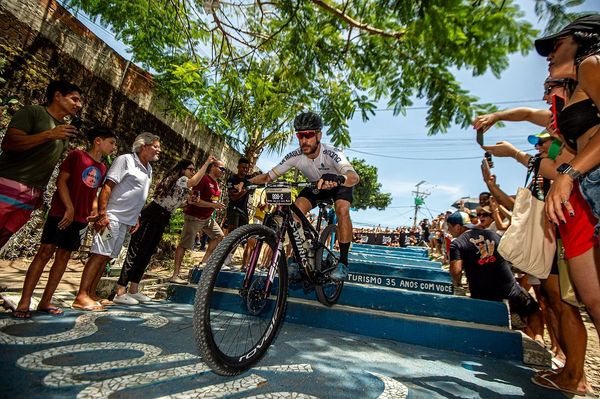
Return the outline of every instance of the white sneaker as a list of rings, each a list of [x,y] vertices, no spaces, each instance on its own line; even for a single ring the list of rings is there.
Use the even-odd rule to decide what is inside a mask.
[[[133,298],[138,301],[138,302],[143,303],[151,302],[152,300],[151,298],[145,295],[140,292],[139,292],[132,294],[133,293],[128,293],[129,297]]]
[[[135,305],[139,304],[139,301],[127,293],[124,294],[120,296],[116,294],[114,298],[113,297],[113,302],[117,304],[131,305]]]

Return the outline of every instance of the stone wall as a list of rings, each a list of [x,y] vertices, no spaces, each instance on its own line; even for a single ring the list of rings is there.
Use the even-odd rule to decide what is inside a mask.
[[[0,6],[0,56],[7,60],[0,76],[6,80],[4,87],[0,86],[0,98],[14,97],[24,104],[43,102],[44,91],[49,81],[60,78],[72,81],[82,87],[85,103],[83,117],[87,124],[103,124],[117,131],[121,139],[119,144],[120,152],[127,151],[134,136],[143,131],[151,131],[162,137],[163,156],[156,169],[159,173],[181,158],[188,158],[201,161],[207,152],[225,160],[229,169],[234,170],[240,155],[206,127],[198,123],[191,117],[178,117],[165,112],[165,105],[158,94],[150,74],[124,59],[96,36],[54,0],[1,0]]]
[[[129,152],[134,137],[142,131],[154,132],[161,137],[163,151],[159,162],[153,165],[156,181],[181,158],[188,158],[201,165],[208,152],[225,161],[228,169],[235,171],[240,154],[227,145],[222,139],[191,117],[178,117],[168,113],[150,74],[124,59],[56,2],[52,0],[0,0],[0,60],[5,62],[0,67],[0,77],[6,81],[0,84],[0,125],[0,141],[4,133],[5,124],[9,119],[9,115],[1,116],[6,108],[1,104],[10,98],[17,99],[20,104],[40,104],[44,102],[45,88],[51,80],[64,79],[71,81],[82,88],[84,100],[83,118],[85,127],[98,124],[107,126],[116,131],[119,137],[119,153]],[[31,221],[20,230],[2,250],[3,257],[33,256],[37,249],[46,210],[55,187],[52,180],[45,195],[45,206],[33,213]],[[71,146],[82,146],[83,142],[72,141]],[[9,113],[17,110],[19,105],[8,108]]]

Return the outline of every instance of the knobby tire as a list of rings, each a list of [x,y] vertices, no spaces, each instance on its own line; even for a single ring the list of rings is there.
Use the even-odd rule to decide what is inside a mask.
[[[330,281],[322,285],[316,285],[315,288],[316,295],[319,302],[327,306],[331,306],[337,303],[343,288],[343,281],[338,282]],[[331,257],[328,251],[321,246],[315,253],[316,270],[322,270],[329,265],[324,261],[324,258]],[[319,238],[319,241],[324,247],[330,237],[337,239],[337,225],[331,224],[324,229]],[[334,243],[336,242],[331,243],[333,248]]]
[[[265,301],[266,306],[274,309],[265,329],[250,349],[240,355],[231,356],[223,352],[216,341],[211,322],[211,301],[214,293],[218,275],[224,262],[229,254],[235,251],[239,244],[249,238],[254,237],[263,240],[263,245],[267,245],[275,252],[275,232],[267,226],[255,224],[251,224],[237,228],[221,241],[211,256],[208,263],[202,273],[195,296],[193,323],[196,343],[203,360],[215,373],[225,376],[231,376],[239,374],[249,369],[263,357],[274,339],[282,323],[286,309],[288,281],[287,274],[287,267],[284,257],[280,256],[275,276],[279,279],[274,281],[269,299],[275,297],[273,302]],[[258,269],[260,259],[259,257],[253,277],[254,281],[262,278]],[[259,317],[248,313],[255,318],[248,321],[248,330]],[[236,299],[243,305],[245,300],[239,294]],[[241,286],[241,282],[238,287],[233,295],[237,295]],[[246,315],[240,313],[240,317],[246,320]],[[212,309],[216,314],[218,309]],[[224,328],[217,328],[218,332]]]

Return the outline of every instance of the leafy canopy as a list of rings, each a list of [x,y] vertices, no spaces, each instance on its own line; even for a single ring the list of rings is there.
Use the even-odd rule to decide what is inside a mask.
[[[291,137],[289,122],[299,110],[310,108],[320,111],[335,146],[350,146],[350,137],[347,121],[359,112],[364,121],[374,114],[377,104],[384,102],[397,114],[403,114],[414,98],[423,99],[429,107],[427,122],[430,133],[444,132],[452,123],[467,127],[474,112],[480,111],[476,98],[463,89],[452,73],[457,69],[469,69],[475,76],[490,71],[497,77],[508,65],[508,55],[516,52],[527,53],[537,32],[523,19],[524,15],[511,0],[421,0],[411,1],[389,0],[291,0],[222,2],[217,0],[66,0],[69,5],[80,9],[110,28],[128,47],[135,61],[156,72],[159,84],[177,107],[190,109],[213,130],[230,138],[233,144],[254,159],[265,149],[279,152]],[[556,2],[536,0],[536,9],[541,16],[552,17],[567,6],[562,0]]]

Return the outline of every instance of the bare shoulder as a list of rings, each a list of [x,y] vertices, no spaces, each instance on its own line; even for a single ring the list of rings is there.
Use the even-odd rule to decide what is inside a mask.
[[[589,73],[597,74],[600,69],[600,54],[592,55],[586,58],[580,63],[579,67],[579,71],[580,79],[584,74],[586,75]]]

